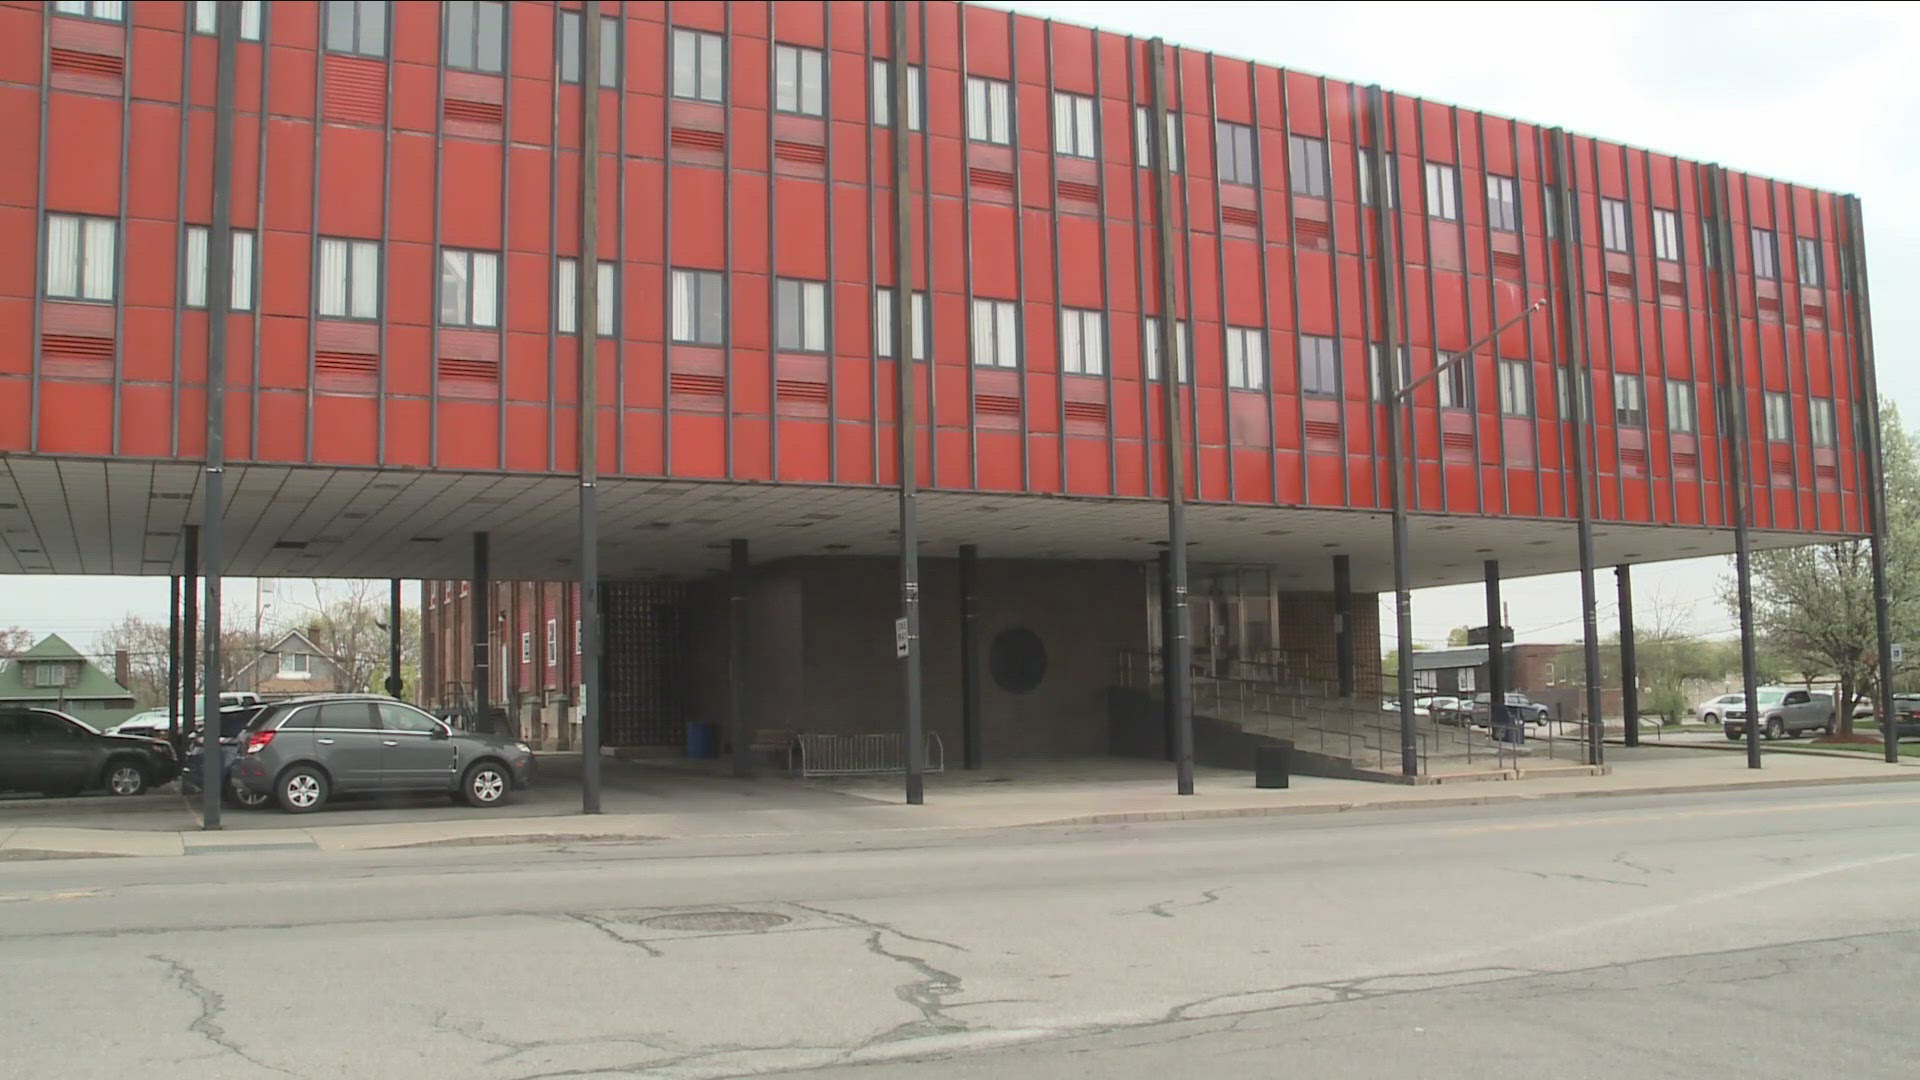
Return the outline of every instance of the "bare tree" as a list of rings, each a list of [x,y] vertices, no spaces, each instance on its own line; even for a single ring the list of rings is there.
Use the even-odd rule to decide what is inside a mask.
[[[9,658],[19,655],[31,648],[35,640],[30,630],[16,626],[0,628],[0,659]]]
[[[95,639],[95,662],[110,664],[115,653],[123,650],[128,653],[130,670],[129,689],[144,708],[165,705],[168,688],[169,630],[166,624],[129,614]],[[221,688],[230,688],[233,675],[254,656],[252,629],[239,629],[232,612],[223,621],[221,656]]]
[[[317,581],[314,585],[313,619],[305,629],[314,644],[331,658],[339,671],[341,690],[360,692],[384,692],[389,666],[389,612],[387,583],[379,581],[355,581],[338,584],[335,596],[325,597]],[[403,607],[401,630],[401,672],[408,689],[417,689],[419,633],[418,612]]]

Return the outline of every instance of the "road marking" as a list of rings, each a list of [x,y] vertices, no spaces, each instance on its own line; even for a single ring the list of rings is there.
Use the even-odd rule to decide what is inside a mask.
[[[1442,830],[1449,834],[1469,834],[1550,829],[1580,826],[1620,824],[1683,819],[1742,816],[1756,814],[1796,813],[1834,809],[1862,809],[1887,806],[1920,804],[1920,798],[1888,798],[1875,800],[1810,803],[1730,808],[1726,807],[1664,811],[1652,810],[1598,817],[1572,814],[1533,821],[1456,827]]]
[[[44,894],[26,894],[0,895],[0,903],[9,902],[29,902],[74,900],[97,897],[107,895],[104,889],[86,889]]]

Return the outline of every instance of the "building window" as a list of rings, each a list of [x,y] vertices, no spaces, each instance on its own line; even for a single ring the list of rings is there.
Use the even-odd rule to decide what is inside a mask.
[[[1502,359],[1498,361],[1499,400],[1501,415],[1512,417],[1527,417],[1533,414],[1532,391],[1532,365],[1526,360]]]
[[[523,664],[531,662],[532,652],[531,631],[523,631],[520,637],[520,659]]]
[[[1459,219],[1459,179],[1457,170],[1451,164],[1430,162],[1425,165],[1427,206],[1428,216],[1439,220],[1454,221]]]
[[[579,263],[577,259],[560,257],[557,264],[557,291],[555,304],[556,328],[559,333],[573,334],[578,332],[578,287]],[[614,264],[599,260],[596,264],[597,288],[596,321],[597,334],[612,335],[615,331],[615,283]]]
[[[573,621],[573,651],[576,656],[581,655],[582,627],[582,621],[577,618]]]
[[[1019,347],[1016,303],[1009,301],[975,298],[972,308],[972,330],[973,362],[979,366],[1014,368],[1019,366]]]
[[[112,301],[116,296],[117,223],[113,219],[50,213],[47,217],[46,294],[49,298]]]
[[[1252,126],[1225,121],[1216,123],[1218,168],[1220,182],[1252,185],[1257,182],[1254,133]]]
[[[373,57],[386,57],[386,46],[388,7],[386,0],[327,0],[325,15],[326,28],[325,45],[328,51],[355,54]]]
[[[1306,395],[1325,396],[1337,396],[1339,392],[1339,362],[1337,342],[1331,337],[1302,335],[1299,340],[1301,392]]]
[[[448,0],[443,9],[445,17],[444,32],[445,63],[448,68],[498,74],[503,70],[505,4],[495,0]],[[577,34],[577,15],[573,27]],[[574,47],[577,65],[577,40]]]
[[[1680,262],[1681,254],[1678,216],[1676,211],[1656,207],[1653,212],[1654,237],[1656,258],[1661,261]]]
[[[876,58],[872,64],[872,115],[874,125],[891,126],[891,112],[890,61]],[[924,102],[924,80],[921,67],[910,65],[907,69],[908,131],[919,131],[923,129]]]
[[[78,16],[105,21],[120,22],[124,20],[124,3],[119,0],[59,0],[53,7],[58,14]]]
[[[719,272],[675,269],[672,273],[671,339],[674,343],[718,346],[724,344],[726,335],[726,297],[723,277]]]
[[[1788,441],[1791,437],[1791,423],[1790,400],[1785,393],[1765,392],[1763,398],[1765,421],[1765,436],[1768,441]]]
[[[1153,141],[1150,137],[1152,109],[1147,106],[1136,106],[1135,115],[1136,149],[1136,163],[1142,167],[1152,167],[1155,162]],[[1166,116],[1165,144],[1168,148],[1168,170],[1175,172],[1180,171],[1182,156],[1182,137],[1179,114],[1169,111]]]
[[[241,40],[260,41],[262,32],[262,0],[242,0],[239,4],[239,36]],[[219,5],[215,0],[196,0],[194,7],[194,32],[202,34],[215,34],[217,30],[216,16]],[[112,18],[117,22],[120,16],[116,13]],[[120,8],[122,4],[114,3],[111,7]]]
[[[559,646],[557,623],[557,619],[547,619],[546,624],[545,644],[546,662],[547,667],[556,667],[558,662]]]
[[[1104,317],[1100,311],[1065,308],[1061,309],[1061,369],[1068,374],[1097,375],[1104,373]]]
[[[1771,280],[1779,280],[1779,275],[1777,237],[1773,231],[1755,227],[1751,229],[1751,238],[1753,261],[1753,272],[1756,278]]]
[[[280,655],[279,674],[294,677],[305,677],[311,674],[311,654],[297,652],[285,652]]]
[[[775,50],[775,103],[777,111],[810,116],[822,116],[824,112],[824,55],[820,50],[790,45],[776,45]]]
[[[562,11],[560,28],[560,74],[563,82],[578,84],[582,78],[580,49],[582,33],[581,15],[577,12]],[[619,86],[621,79],[621,21],[618,17],[602,16],[599,45],[600,57],[599,86]],[[681,55],[677,35],[675,40],[676,96],[695,96],[679,94],[678,74]],[[719,71],[716,60],[715,72]]]
[[[1559,236],[1559,213],[1562,201],[1560,189],[1555,185],[1545,184],[1543,189],[1546,223],[1546,236],[1551,239]],[[1572,227],[1573,236],[1577,239],[1580,231],[1578,202],[1574,201],[1568,204],[1565,209]]]
[[[723,38],[719,35],[679,28],[673,30],[672,49],[673,68],[672,81],[672,96],[679,98],[719,103],[725,101],[725,71]]]
[[[1517,184],[1514,178],[1489,174],[1486,178],[1488,202],[1488,222],[1490,227],[1498,231],[1518,232],[1520,211],[1517,192]]]
[[[1563,420],[1573,419],[1573,410],[1569,395],[1569,370],[1564,366],[1556,364],[1555,369],[1558,406],[1558,415]],[[1593,410],[1592,395],[1583,378],[1579,387],[1581,402],[1581,416],[1588,423],[1593,422]]]
[[[967,136],[970,140],[1002,145],[1010,144],[1010,86],[1005,82],[970,75],[966,81],[966,106]]]
[[[377,319],[379,312],[380,280],[380,253],[378,243],[371,241],[322,238],[320,242],[318,312],[319,316],[361,319]]]
[[[34,683],[37,688],[56,688],[70,685],[68,674],[68,665],[60,663],[43,663],[35,664],[35,676]]]
[[[1143,333],[1146,379],[1158,381],[1162,377],[1160,360],[1161,352],[1161,327],[1159,318],[1150,316],[1145,318]],[[1189,383],[1193,380],[1190,359],[1192,349],[1192,338],[1190,325],[1183,319],[1175,322],[1176,376],[1180,382]]]
[[[1326,144],[1324,140],[1300,135],[1290,135],[1289,140],[1289,166],[1291,190],[1296,194],[1319,198],[1328,198],[1329,180]]]
[[[1437,379],[1439,391],[1438,402],[1441,407],[1459,409],[1470,408],[1472,403],[1471,359],[1435,350],[1435,369],[1457,359]]]
[[[1693,384],[1685,381],[1669,380],[1666,385],[1666,394],[1668,430],[1675,433],[1692,434],[1697,431],[1696,399]]]
[[[1621,200],[1602,197],[1601,205],[1603,232],[1603,245],[1605,250],[1617,252],[1628,252],[1630,248],[1630,233],[1626,203]]]
[[[893,291],[889,288],[882,287],[875,290],[875,354],[889,359],[894,356],[893,343],[894,310]],[[925,292],[915,291],[910,298],[912,329],[911,353],[914,361],[925,361],[928,357],[927,349],[929,326]]]
[[[1226,342],[1228,386],[1237,389],[1263,389],[1268,383],[1263,331],[1251,328],[1227,327]]]
[[[1815,398],[1810,401],[1810,430],[1812,446],[1816,448],[1833,448],[1836,444],[1836,424],[1834,403],[1831,399]]]
[[[1360,205],[1374,205],[1373,155],[1370,149],[1362,148],[1358,158],[1357,182]],[[1388,178],[1385,188],[1385,205],[1389,208],[1397,208],[1398,169],[1396,155],[1389,153],[1385,155],[1385,168]]]
[[[494,253],[453,250],[442,250],[440,267],[439,317],[441,326],[491,328],[498,326],[499,283],[498,268],[499,256]]]
[[[1398,369],[1391,393],[1380,382],[1385,369],[1384,346],[1379,343],[1371,343],[1368,350],[1370,391],[1374,401],[1381,402],[1387,401],[1401,389],[1411,384],[1413,376],[1410,346],[1402,344],[1398,348]]]
[[[1054,149],[1058,154],[1095,159],[1098,155],[1096,140],[1095,103],[1091,97],[1063,92],[1055,92],[1053,101],[1054,137]]]
[[[1820,287],[1824,284],[1823,263],[1820,242],[1813,238],[1800,237],[1795,240],[1796,254],[1796,267],[1800,283],[1805,286]]]
[[[1642,378],[1637,374],[1626,373],[1613,375],[1615,418],[1616,425],[1630,427],[1642,427],[1645,423],[1644,390]]]
[[[827,315],[827,288],[824,282],[780,278],[775,281],[776,305],[776,346],[780,351],[825,353],[828,346]]]
[[[186,235],[186,271],[184,285],[186,307],[201,308],[207,307],[207,283],[209,271],[209,229],[204,226],[189,226]],[[231,234],[231,273],[230,310],[241,311],[251,310],[254,248],[254,233],[243,230],[233,230]]]

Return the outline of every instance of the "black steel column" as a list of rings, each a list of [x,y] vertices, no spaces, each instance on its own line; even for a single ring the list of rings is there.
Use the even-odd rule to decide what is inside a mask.
[[[1637,664],[1632,604],[1630,566],[1622,564],[1615,567],[1618,593],[1622,700],[1624,719],[1624,744],[1629,747],[1640,745]]]
[[[1159,286],[1158,334],[1164,411],[1165,480],[1168,518],[1167,583],[1167,630],[1162,659],[1178,795],[1194,793],[1190,626],[1188,615],[1188,569],[1185,532],[1183,438],[1180,420],[1180,341],[1173,252],[1172,204],[1165,44],[1157,37],[1148,41],[1151,106],[1152,175]]]
[[[1595,588],[1588,420],[1592,392],[1585,335],[1584,300],[1578,288],[1581,245],[1577,225],[1574,177],[1566,132],[1555,128],[1550,135],[1560,196],[1551,211],[1556,215],[1560,248],[1560,286],[1565,367],[1573,446],[1573,476],[1577,518],[1577,546],[1580,569],[1587,718],[1587,764],[1602,765],[1604,756],[1597,607]]]
[[[180,701],[180,635],[182,582],[180,575],[172,575],[170,579],[170,613],[169,617],[167,671],[168,685],[168,724],[169,738],[178,753],[183,749]]]
[[[890,140],[892,173],[892,251],[895,282],[893,293],[893,346],[898,390],[896,424],[899,477],[899,530],[902,616],[904,620],[904,751],[906,803],[916,805],[924,802],[923,780],[925,747],[922,722],[917,505],[917,448],[918,428],[915,401],[916,372],[911,350],[913,276],[911,255],[910,154],[908,37],[905,0],[891,0],[890,7],[890,114],[894,121]]]
[[[1880,720],[1885,761],[1898,763],[1897,731],[1893,719],[1893,667],[1890,619],[1891,598],[1887,575],[1887,512],[1880,415],[1873,344],[1862,211],[1859,198],[1849,196],[1844,203],[1851,249],[1842,253],[1852,266],[1853,300],[1852,325],[1859,376],[1857,384],[1864,397],[1856,423],[1868,472],[1867,495],[1870,520],[1870,559],[1875,612],[1877,656],[1879,676],[1875,711]],[[1852,703],[1842,703],[1841,708],[1850,708]]]
[[[1163,723],[1162,752],[1166,761],[1175,761],[1176,708],[1171,675],[1172,641],[1175,633],[1173,623],[1173,596],[1170,554],[1162,550],[1157,557],[1157,585],[1159,593],[1160,627],[1160,647],[1159,652]]]
[[[732,748],[733,771],[736,776],[747,776],[752,770],[751,743],[747,705],[748,677],[750,571],[748,541],[741,539],[730,540],[729,577],[728,687],[729,735]]]
[[[206,449],[204,475],[202,556],[206,589],[203,676],[204,695],[202,805],[203,828],[220,829],[225,762],[218,748],[220,690],[222,685],[221,630],[222,539],[226,373],[232,286],[232,216],[231,209],[236,70],[240,6],[225,4],[216,7],[216,74],[211,203],[206,285],[209,337],[206,383]]]
[[[1498,741],[1508,741],[1502,738],[1503,733],[1511,734],[1511,730],[1504,722],[1509,718],[1505,708],[1505,697],[1508,686],[1503,628],[1502,624],[1501,583],[1498,559],[1487,559],[1484,563],[1487,642],[1488,655],[1489,733]]]
[[[491,647],[489,637],[491,622],[489,563],[489,538],[486,532],[475,532],[473,536],[473,575],[471,585],[471,679],[473,686],[473,705],[476,721],[482,723],[489,710],[491,675],[490,653]]]
[[[1379,193],[1374,200],[1375,266],[1381,313],[1382,339],[1378,377],[1386,405],[1386,447],[1390,470],[1390,495],[1398,661],[1397,687],[1399,709],[1402,773],[1407,776],[1417,776],[1419,765],[1412,664],[1413,638],[1408,558],[1409,538],[1402,426],[1411,407],[1401,397],[1401,366],[1399,362],[1399,306],[1396,291],[1397,254],[1393,221],[1398,212],[1391,186],[1398,177],[1389,169],[1384,94],[1377,84],[1368,88],[1370,174]]]
[[[179,653],[182,667],[179,690],[180,732],[183,738],[192,730],[198,681],[199,555],[199,525],[188,524],[183,526],[183,563],[181,631]]]
[[[1727,387],[1726,454],[1729,475],[1722,479],[1733,489],[1737,607],[1741,646],[1743,699],[1746,719],[1746,745],[1748,768],[1762,768],[1757,695],[1757,660],[1753,616],[1749,525],[1751,518],[1751,492],[1748,481],[1747,456],[1752,447],[1748,434],[1744,362],[1742,358],[1736,296],[1733,292],[1734,252],[1725,174],[1716,164],[1706,167],[1706,178],[1712,203],[1712,250],[1716,257],[1710,269],[1719,324],[1720,351],[1717,358],[1723,373],[1722,385]]]
[[[1356,691],[1356,681],[1350,555],[1335,555],[1333,559],[1337,674],[1339,693],[1342,698],[1352,697]]]
[[[385,685],[388,695],[397,699],[401,696],[404,684],[401,672],[402,644],[402,614],[401,579],[395,578],[390,580],[389,615],[388,623],[389,635],[389,672]]]
[[[963,748],[965,769],[974,770],[982,768],[982,736],[980,724],[980,689],[978,643],[978,590],[977,545],[965,544],[960,546],[958,569],[961,607],[961,633],[960,652]]]
[[[598,355],[599,175],[600,157],[599,108],[601,100],[600,44],[602,27],[597,4],[589,4],[581,22],[581,65],[582,85],[579,250],[576,277],[577,328],[579,333],[578,512],[580,534],[581,636],[583,703],[580,713],[582,764],[582,813],[597,814],[601,809],[601,712],[597,513],[598,421]],[[624,48],[616,51],[624,59]]]

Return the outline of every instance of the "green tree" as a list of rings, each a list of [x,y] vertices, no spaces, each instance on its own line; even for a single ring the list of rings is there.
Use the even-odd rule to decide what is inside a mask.
[[[1837,680],[1836,729],[1843,738],[1853,735],[1852,703],[1856,693],[1873,685],[1878,677],[1876,617],[1868,543],[1862,539],[1762,552],[1752,556],[1754,621],[1756,630],[1778,657],[1781,668],[1810,680],[1823,674]],[[1914,625],[1912,608],[1920,592],[1915,570],[1920,570],[1920,483],[1913,442],[1893,405],[1883,402],[1881,416],[1887,496],[1889,609],[1896,641],[1906,636]],[[1737,613],[1737,596],[1731,580],[1722,591],[1730,611]]]
[[[1463,626],[1458,626],[1449,631],[1447,642],[1448,648],[1462,648],[1469,646],[1469,638],[1470,628]]]

